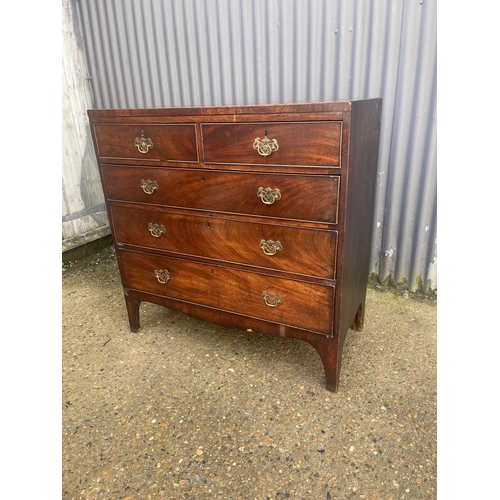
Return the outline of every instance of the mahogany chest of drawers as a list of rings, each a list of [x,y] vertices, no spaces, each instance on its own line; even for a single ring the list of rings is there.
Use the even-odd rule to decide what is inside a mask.
[[[370,253],[382,99],[369,99],[340,102],[220,107],[93,110],[88,111],[123,287],[131,331],[139,331],[139,306],[142,301],[153,302],[215,324],[304,340],[315,347],[323,363],[328,391],[337,391],[344,338],[349,327],[362,330]]]

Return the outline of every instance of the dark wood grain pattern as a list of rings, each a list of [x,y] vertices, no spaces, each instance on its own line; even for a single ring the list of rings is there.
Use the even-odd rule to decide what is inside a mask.
[[[129,122],[147,122],[156,123],[160,121],[170,122],[187,121],[185,117],[192,117],[198,121],[200,117],[210,116],[210,120],[216,120],[219,115],[225,121],[240,121],[246,117],[250,121],[257,116],[262,122],[268,119],[260,116],[268,117],[274,121],[286,121],[289,116],[299,116],[294,120],[302,120],[307,113],[307,119],[325,119],[338,121],[343,119],[343,112],[350,112],[351,103],[358,101],[356,99],[349,101],[314,102],[248,105],[196,107],[184,106],[169,108],[151,108],[135,109],[127,108],[102,110],[98,109],[87,110],[92,123],[120,123],[125,119]]]
[[[285,225],[257,223],[246,220],[233,220],[221,217],[179,214],[151,208],[139,210],[134,205],[110,204],[116,244],[138,246],[163,250],[174,253],[211,258],[227,262],[241,263],[264,268],[287,271],[298,274],[334,279],[337,231],[294,227]],[[149,224],[159,225],[165,232],[158,236],[149,230]],[[270,243],[271,249],[262,244],[267,253],[260,247],[263,240],[267,242],[276,242],[274,246]],[[274,254],[268,255],[274,250]]]
[[[300,339],[314,346],[323,363],[327,391],[338,391],[344,341],[348,328],[363,330],[366,288],[368,277],[382,99],[363,99],[344,102],[188,108],[113,110],[90,110],[89,115],[122,281],[131,331],[140,329],[140,302],[152,302],[227,327]],[[262,156],[252,146],[256,137],[278,142],[271,155]],[[140,131],[155,144],[146,154],[140,153],[133,143]]]
[[[349,132],[351,144],[355,145],[350,148],[346,160],[347,161],[344,188],[345,229],[343,235],[343,248],[339,256],[339,265],[342,269],[342,289],[343,299],[339,304],[339,352],[341,356],[346,331],[353,325],[357,331],[362,330],[364,320],[367,277],[369,273],[374,207],[382,101],[378,100],[357,101],[352,103],[352,111],[345,121],[350,128]]]
[[[187,169],[139,168],[131,167],[103,167],[103,173],[108,199],[196,209],[270,217],[333,223],[337,223],[337,202],[339,187],[339,176],[298,176],[268,173],[264,174],[191,170]],[[279,189],[281,193],[281,199],[270,205],[265,205],[257,195],[259,187]],[[159,188],[150,195],[146,194],[141,187],[141,180],[155,181]]]
[[[262,274],[237,270],[231,268],[198,263],[182,259],[159,256],[122,250],[120,257],[124,286],[128,288],[160,295],[179,300],[200,304],[227,311],[232,311],[249,316],[326,334],[330,331],[333,311],[334,287],[272,277]],[[268,306],[262,296],[263,292],[281,296],[282,304],[274,306]],[[167,283],[160,283],[155,276],[155,270],[168,270],[171,277]]]
[[[299,165],[311,167],[318,166],[335,166],[339,164],[340,150],[341,122],[312,122],[310,123],[278,123],[212,124],[202,124],[204,162],[209,163],[265,164],[278,165]],[[276,139],[279,149],[266,157],[260,155],[253,145],[256,138],[263,139],[267,136],[271,140]]]
[[[144,161],[181,161],[198,162],[195,129],[195,125],[152,125],[141,123],[131,125],[127,124],[96,124],[94,128],[98,144],[98,155],[102,158],[111,161],[126,158]],[[143,136],[147,139],[151,139],[153,146],[147,153],[141,153],[135,145],[135,139]]]

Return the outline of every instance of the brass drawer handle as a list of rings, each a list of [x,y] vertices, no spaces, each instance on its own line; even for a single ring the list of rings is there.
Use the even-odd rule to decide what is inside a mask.
[[[140,131],[141,137],[136,137],[135,141],[135,145],[140,153],[141,153],[145,154],[149,152],[149,150],[153,148],[153,143],[151,139],[149,138],[145,138],[144,135],[144,131],[142,130]]]
[[[262,298],[265,302],[267,306],[271,307],[275,307],[283,303],[283,299],[282,298],[279,294],[275,294],[271,292],[263,291],[261,296]]]
[[[154,273],[159,283],[164,284],[165,284],[169,281],[171,277],[170,272],[166,269],[155,269]]]
[[[259,246],[263,251],[265,255],[271,256],[276,254],[277,252],[282,251],[282,245],[280,241],[266,240],[262,239]]]
[[[253,148],[257,150],[260,155],[266,157],[272,153],[278,151],[279,147],[276,139],[272,139],[272,140],[267,137],[267,133],[266,131],[262,140],[257,137],[254,141]]]
[[[152,194],[159,189],[159,184],[155,181],[141,179],[141,187],[146,194],[150,195]]]
[[[153,237],[160,237],[161,235],[166,233],[166,230],[164,226],[160,224],[154,223],[149,223],[148,225],[148,229]]]
[[[263,187],[259,187],[258,190],[257,195],[263,203],[268,205],[272,204],[277,200],[281,200],[281,193],[279,189],[273,189],[269,187],[264,189]]]

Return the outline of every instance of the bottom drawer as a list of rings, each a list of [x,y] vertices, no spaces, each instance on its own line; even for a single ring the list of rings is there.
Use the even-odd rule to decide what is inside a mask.
[[[330,333],[331,329],[333,313],[334,286],[314,284],[268,276],[261,274],[187,261],[181,259],[151,255],[129,251],[119,251],[119,260],[122,272],[123,285],[128,288],[204,305],[277,323],[326,334]]]

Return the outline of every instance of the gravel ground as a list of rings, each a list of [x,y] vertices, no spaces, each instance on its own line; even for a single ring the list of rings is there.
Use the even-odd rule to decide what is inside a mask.
[[[368,289],[364,332],[349,331],[345,343],[339,393],[326,392],[322,362],[313,347],[302,341],[221,328],[148,303],[141,304],[141,331],[133,335],[129,329],[119,274],[112,247],[70,265],[63,271],[62,326],[62,496],[64,500],[79,499],[133,500],[138,499],[338,499],[436,499],[437,444],[436,439],[436,304],[375,289]]]

